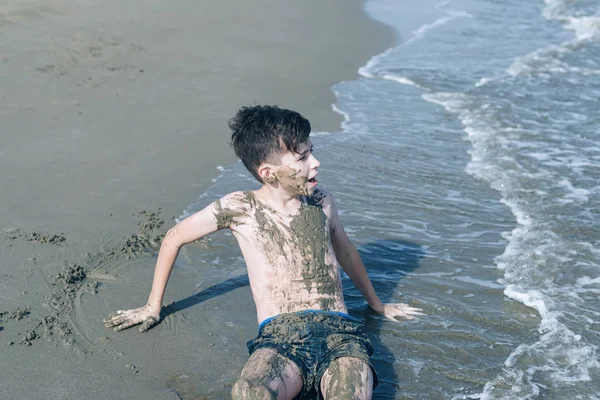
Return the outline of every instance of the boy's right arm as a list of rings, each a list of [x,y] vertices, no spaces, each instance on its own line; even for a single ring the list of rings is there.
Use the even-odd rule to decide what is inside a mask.
[[[118,331],[140,324],[139,332],[145,332],[160,321],[160,312],[167,282],[180,249],[184,245],[199,239],[219,229],[217,223],[215,203],[212,203],[204,209],[182,221],[168,231],[162,241],[158,256],[150,295],[146,306],[129,310],[120,310],[111,314],[103,321],[106,326]],[[220,209],[222,203],[226,203],[225,197],[218,204]]]

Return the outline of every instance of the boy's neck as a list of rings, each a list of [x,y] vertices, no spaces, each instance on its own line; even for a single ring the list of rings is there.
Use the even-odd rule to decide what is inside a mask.
[[[264,185],[255,192],[259,199],[266,203],[271,207],[277,211],[286,214],[295,214],[298,210],[301,204],[300,195],[293,195],[280,188],[274,188],[268,185]]]

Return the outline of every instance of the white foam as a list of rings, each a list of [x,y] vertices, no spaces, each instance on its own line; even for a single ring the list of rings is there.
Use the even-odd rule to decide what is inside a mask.
[[[577,39],[581,41],[599,38],[600,36],[600,17],[596,16],[585,16],[583,17],[569,17],[566,26],[567,29],[574,31]]]
[[[439,18],[430,24],[426,24],[422,26],[416,30],[412,32],[411,36],[405,43],[406,45],[414,43],[414,42],[422,39],[426,36],[428,32],[438,27],[446,24],[452,21],[457,18],[472,18],[472,15],[466,12],[462,11],[454,12],[456,11],[446,11],[447,15]]]
[[[566,5],[563,0],[545,0],[545,6],[542,12],[543,17],[548,20],[556,20],[560,21],[565,19],[564,14]]]
[[[595,278],[591,278],[587,276],[585,276],[577,279],[577,283],[576,283],[578,287],[582,287],[596,284],[600,284],[600,276]]]
[[[538,311],[541,317],[547,321],[550,315],[547,308],[546,303],[552,301],[545,295],[537,290],[531,290],[524,292],[517,285],[511,284],[505,288],[504,293],[507,297],[520,302]],[[552,315],[551,319],[556,320]]]
[[[442,271],[438,272],[422,273],[408,273],[406,274],[410,276],[427,277],[436,277],[440,278],[446,276],[451,276],[461,271],[462,270],[457,270],[454,272],[446,272]]]
[[[373,73],[378,65],[381,64],[382,59],[383,59],[396,49],[396,47],[389,48],[382,53],[374,56],[370,58],[368,62],[363,66],[358,69],[358,74],[366,78],[374,78],[375,76]]]
[[[337,106],[334,102],[331,106],[332,110],[337,113],[343,116],[343,120],[341,124],[343,130],[346,130],[347,125],[350,118],[349,114],[346,112],[337,107]],[[334,93],[336,96],[336,98],[339,98],[339,93],[338,93],[334,91]]]
[[[429,91],[430,90],[426,88],[405,77],[397,76],[396,75],[387,73],[388,74],[383,74],[381,77],[386,80],[394,81],[401,84],[417,87],[417,88]]]
[[[574,71],[572,67],[558,58],[562,54],[570,52],[572,47],[572,42],[566,42],[560,45],[553,45],[536,50],[524,56],[517,57],[510,67],[506,70],[506,74],[514,78],[524,74],[540,74],[545,72],[556,73],[564,73]]]
[[[493,289],[502,289],[505,287],[504,286],[494,282],[490,281],[482,280],[466,276],[458,276],[451,278],[454,280],[460,281],[462,282],[474,284],[483,287]]]
[[[580,16],[571,15],[568,5],[563,0],[545,0],[545,6],[542,13],[547,20],[562,22],[565,28],[575,33],[575,40],[567,41],[559,45],[552,45],[534,51],[521,57],[517,57],[504,74],[494,77],[483,77],[476,83],[474,87],[482,87],[494,81],[509,77],[515,78],[522,75],[535,75],[548,78],[547,74],[575,73],[587,76],[600,74],[600,70],[590,68],[574,67],[561,60],[561,56],[579,48],[581,42],[600,39],[600,16],[596,15]],[[570,82],[576,84],[579,82],[569,77]]]
[[[564,178],[558,182],[558,185],[566,189],[568,192],[564,197],[568,199],[574,200],[580,202],[588,202],[589,200],[590,191],[586,189],[579,188],[575,188],[568,179]]]
[[[483,77],[485,78],[481,78],[475,85],[475,87],[481,87],[486,85],[491,82],[498,78],[487,77]]]
[[[371,57],[367,63],[358,69],[358,74],[363,77],[368,78],[374,78],[381,77],[385,79],[395,80],[391,74],[380,74],[377,67],[383,63],[382,61],[386,59],[390,54],[394,52],[400,47],[409,45],[426,37],[429,32],[440,26],[445,25],[458,18],[472,18],[472,15],[464,11],[460,11],[444,10],[443,8],[451,2],[443,1],[434,7],[444,12],[446,15],[437,19],[431,23],[422,25],[417,29],[412,32],[410,37],[406,41],[395,47],[389,48],[382,53]],[[410,84],[409,81],[415,86],[420,87],[415,83],[405,78],[400,77],[398,81],[401,83]],[[405,82],[401,80],[406,79]]]

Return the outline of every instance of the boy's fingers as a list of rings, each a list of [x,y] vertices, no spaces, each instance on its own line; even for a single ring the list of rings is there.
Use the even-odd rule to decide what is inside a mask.
[[[119,317],[123,315],[123,311],[122,310],[118,310],[118,311],[111,313],[108,316],[104,321],[105,322],[112,319]]]
[[[108,319],[103,320],[105,327],[111,327],[116,324],[113,322],[115,321],[115,317]]]
[[[128,320],[119,325],[114,328],[114,331],[118,332],[122,330],[126,329],[132,326],[138,324],[133,320]]]
[[[408,306],[404,306],[406,307],[397,307],[395,308],[398,312],[403,313],[417,315],[424,315],[426,314],[422,313],[422,309],[414,307]]]
[[[387,316],[388,319],[392,321],[398,322],[398,318],[406,319],[411,320],[415,318],[415,317],[405,314],[401,315],[393,315]]]
[[[416,315],[426,315],[419,310],[417,309],[411,309],[409,310],[402,310],[400,311],[407,314]]]
[[[105,326],[107,327],[111,327],[122,324],[124,322],[128,320],[127,316],[123,315],[119,315],[121,316],[116,316],[107,321],[105,321]]]
[[[119,316],[119,314],[117,313],[110,313],[106,319],[104,319],[104,322],[106,322],[114,318]]]
[[[150,329],[151,327],[157,324],[157,320],[154,317],[150,316],[151,317],[147,317],[142,324],[139,329],[139,331],[143,333]]]

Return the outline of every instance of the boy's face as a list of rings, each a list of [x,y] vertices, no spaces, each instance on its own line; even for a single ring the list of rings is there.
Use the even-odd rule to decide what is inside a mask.
[[[311,140],[309,138],[305,143],[301,144],[298,149],[298,153],[293,153],[288,151],[280,156],[280,165],[273,167],[272,173],[276,180],[286,192],[295,195],[311,195],[314,191],[317,185],[316,175],[319,174],[317,170],[321,163],[316,159],[312,153],[313,147]]]

